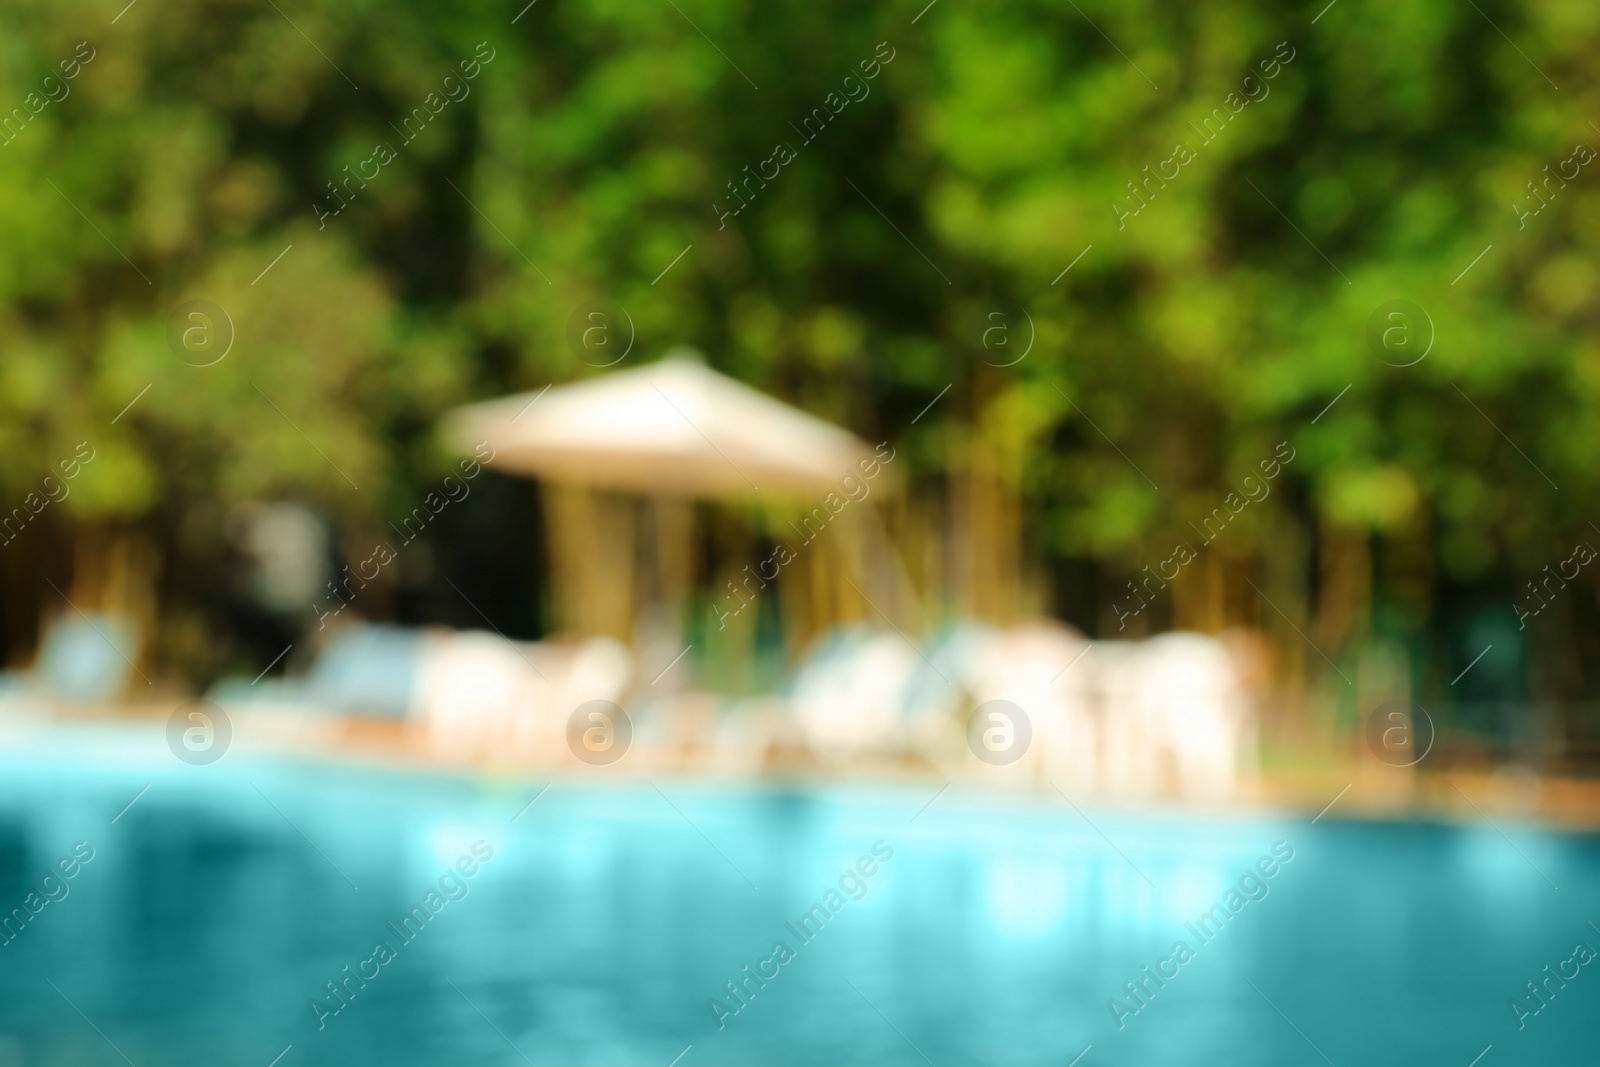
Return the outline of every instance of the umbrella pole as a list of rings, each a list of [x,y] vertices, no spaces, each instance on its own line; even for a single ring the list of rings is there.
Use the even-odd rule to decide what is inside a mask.
[[[545,496],[550,550],[551,576],[557,630],[580,636],[609,636],[629,641],[633,610],[635,566],[633,516],[625,501],[581,487],[545,483]]]
[[[684,647],[685,610],[695,579],[694,556],[694,505],[686,499],[656,496],[648,500],[648,521],[641,529],[649,534],[641,556],[643,572],[639,577],[639,613],[634,625],[637,650],[651,661],[661,657],[661,666],[667,665]],[[674,688],[685,673],[674,671],[672,681],[662,683],[668,688]]]

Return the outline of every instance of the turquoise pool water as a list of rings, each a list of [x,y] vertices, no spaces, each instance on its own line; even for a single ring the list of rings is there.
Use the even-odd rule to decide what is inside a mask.
[[[1141,816],[948,792],[912,822],[937,787],[885,790],[714,787],[683,782],[581,784],[540,780],[484,783],[233,757],[208,769],[15,754],[0,762],[0,909],[24,908],[0,954],[0,1065],[117,1064],[299,1065],[572,1064],[805,1064],[1067,1064],[1092,1044],[1079,1065],[1466,1065],[1492,1044],[1481,1065],[1594,1063],[1600,1014],[1600,967],[1569,963],[1579,942],[1600,948],[1600,842],[1525,826],[1375,825],[1291,817]],[[1577,969],[1536,1013],[1518,1018],[1509,1005],[1529,981]],[[724,984],[743,980],[743,1005]]]

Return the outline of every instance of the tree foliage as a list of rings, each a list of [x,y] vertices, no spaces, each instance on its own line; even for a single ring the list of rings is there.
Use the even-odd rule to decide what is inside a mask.
[[[534,6],[202,1],[74,6],[14,3],[0,47],[0,107],[18,107],[83,39],[96,51],[61,99],[28,118],[0,150],[0,486],[14,500],[80,439],[102,451],[64,507],[78,522],[215,527],[225,502],[300,495],[354,526],[374,525],[441,468],[432,423],[450,403],[595,373],[565,343],[568,316],[586,300],[611,299],[632,317],[636,360],[688,341],[728,372],[875,438],[900,441],[912,461],[914,495],[952,501],[963,478],[983,477],[1017,501],[1022,558],[1057,586],[1047,601],[1091,629],[1115,631],[1110,605],[1286,440],[1297,456],[1270,496],[1215,541],[1225,570],[1219,621],[1281,624],[1242,581],[1346,651],[1379,630],[1418,649],[1417,675],[1454,674],[1473,618],[1507,621],[1525,582],[1588,536],[1600,456],[1600,347],[1592,330],[1600,201],[1593,167],[1546,183],[1579,144],[1600,144],[1589,57],[1600,30],[1594,4],[1343,0],[1320,12],[1274,0],[1232,0],[1195,7],[1133,3],[756,4],[748,0],[542,0]],[[173,358],[166,336],[174,307],[199,297],[225,308],[238,335],[226,360],[198,369]],[[1368,344],[1369,319],[1394,299],[1423,308],[1432,347],[1414,366]],[[1570,659],[1595,641],[1594,577],[1587,574],[1545,626],[1552,656]],[[483,47],[495,56],[412,139],[402,123]],[[395,156],[331,218],[313,208],[381,144]],[[1006,310],[1014,348],[984,347],[994,310]],[[1150,625],[1193,622],[1180,602],[1153,605]],[[1550,668],[1562,693],[1587,692],[1594,679]],[[1328,613],[1352,596],[1366,621],[1344,628]],[[1022,348],[1020,308],[1037,334],[1025,360],[999,368]]]

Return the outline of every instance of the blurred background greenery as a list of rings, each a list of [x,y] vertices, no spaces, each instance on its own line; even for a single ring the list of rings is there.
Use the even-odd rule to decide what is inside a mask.
[[[587,300],[626,308],[638,336],[628,366],[687,342],[727,373],[899,451],[907,490],[885,515],[935,618],[1057,616],[1100,638],[1256,626],[1275,637],[1278,677],[1311,728],[1358,716],[1357,691],[1416,696],[1488,751],[1581,761],[1598,756],[1596,572],[1589,568],[1523,623],[1513,607],[1580,543],[1598,544],[1600,349],[1594,326],[1599,199],[1591,173],[1538,186],[1581,143],[1600,144],[1592,71],[1600,9],[1586,0],[1308,4],[1239,0],[1206,4],[982,2],[769,5],[746,0],[539,0],[534,4],[182,0],[72,5],[14,0],[0,20],[0,385],[0,508],[10,515],[84,441],[95,459],[0,552],[0,640],[10,663],[27,662],[45,619],[73,603],[139,615],[154,671],[201,686],[227,671],[253,673],[316,621],[311,609],[263,608],[245,590],[229,517],[252,502],[296,501],[330,523],[329,572],[358,559],[451,468],[434,426],[453,404],[600,374],[566,343],[569,316]],[[540,496],[528,484],[489,476],[361,606],[369,617],[481,627],[478,607],[510,636],[535,637],[563,624],[548,590]],[[701,587],[769,553],[753,509],[702,507]],[[222,306],[238,334],[225,360],[200,369],[176,359],[166,336],[174,308],[194,298]],[[1398,298],[1422,306],[1437,335],[1425,360],[1399,368],[1366,340],[1373,311]],[[1294,461],[1203,550],[1195,529],[1284,441]],[[1131,582],[1187,541],[1200,555],[1138,616],[1125,618]],[[893,56],[811,141],[799,127],[870,60]],[[760,168],[785,143],[796,156],[734,216],[728,183]],[[1181,141],[1195,156],[1132,217],[1132,191]],[[333,191],[382,144],[395,156],[332,217]],[[984,343],[994,310],[1007,311],[1007,348]],[[703,609],[694,624],[712,661],[717,647]],[[1228,121],[1209,141],[1199,131],[1218,107]],[[469,91],[442,106],[447,76]],[[61,61],[93,54],[68,82]],[[1260,64],[1292,55],[1268,82]]]

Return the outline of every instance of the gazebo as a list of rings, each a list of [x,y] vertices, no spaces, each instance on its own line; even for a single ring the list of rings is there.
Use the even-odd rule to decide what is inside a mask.
[[[655,660],[644,646],[677,644],[682,609],[696,583],[697,561],[710,557],[754,558],[747,523],[710,523],[696,531],[695,501],[712,501],[749,509],[766,536],[789,545],[795,560],[783,567],[784,632],[796,640],[838,619],[863,617],[876,607],[894,613],[896,599],[910,590],[868,497],[898,485],[898,467],[849,432],[710,369],[693,349],[675,349],[659,362],[458,408],[443,423],[450,446],[465,451],[484,441],[493,451],[490,468],[538,479],[542,485],[556,624],[565,632],[618,636]],[[750,570],[726,566],[705,583],[730,603]],[[709,538],[714,552],[696,552],[698,532]]]

